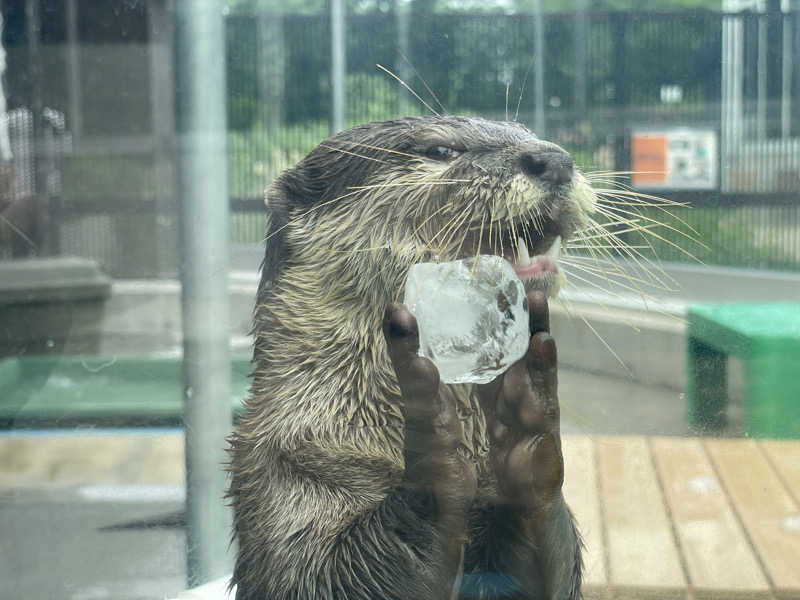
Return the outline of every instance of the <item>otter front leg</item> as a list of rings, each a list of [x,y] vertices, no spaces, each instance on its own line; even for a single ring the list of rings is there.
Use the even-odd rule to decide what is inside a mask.
[[[461,571],[464,547],[466,543],[467,521],[477,485],[475,466],[457,451],[461,438],[461,425],[456,412],[455,398],[451,390],[440,382],[438,371],[430,360],[418,356],[419,338],[416,320],[403,305],[395,304],[387,309],[383,328],[391,360],[401,389],[405,424],[405,442],[404,447],[405,469],[403,486],[431,521],[440,539],[436,545],[441,553],[434,564],[426,565],[426,570],[434,575],[435,583],[433,587],[441,591],[445,598],[452,595]]]
[[[485,414],[490,441],[490,462],[494,494],[477,508],[472,521],[479,523],[475,543],[470,552],[472,574],[465,574],[463,598],[580,599],[581,569],[581,543],[570,512],[562,495],[563,469],[557,391],[557,359],[554,339],[549,334],[549,318],[546,297],[540,292],[530,292],[528,296],[531,337],[528,352],[503,375],[491,383],[474,388]]]

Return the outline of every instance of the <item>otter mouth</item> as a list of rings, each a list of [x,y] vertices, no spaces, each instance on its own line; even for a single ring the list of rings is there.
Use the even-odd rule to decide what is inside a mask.
[[[522,281],[542,279],[550,274],[557,274],[559,270],[557,262],[560,253],[561,243],[561,236],[556,236],[544,253],[531,256],[525,240],[520,236],[516,242],[516,256],[504,256],[512,265],[517,274]]]
[[[548,220],[545,224],[539,223],[536,228],[517,228],[515,232],[507,231],[497,240],[488,241],[483,238],[480,248],[480,253],[501,256],[512,265],[517,275],[524,284],[526,291],[539,290],[551,296],[557,292],[561,273],[558,263],[563,238],[560,228],[556,222]]]

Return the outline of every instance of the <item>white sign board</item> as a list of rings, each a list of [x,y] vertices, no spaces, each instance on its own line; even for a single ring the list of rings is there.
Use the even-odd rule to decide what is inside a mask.
[[[632,183],[637,189],[707,190],[716,189],[718,185],[718,162],[717,135],[714,130],[683,128],[634,131],[632,137]]]

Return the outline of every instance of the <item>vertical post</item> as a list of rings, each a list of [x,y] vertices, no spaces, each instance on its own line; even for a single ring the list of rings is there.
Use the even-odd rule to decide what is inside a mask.
[[[257,74],[262,126],[270,134],[278,130],[284,119],[283,109],[284,99],[285,63],[285,52],[283,33],[283,15],[261,14],[256,17],[257,37]]]
[[[175,104],[174,85],[175,77],[173,59],[174,40],[172,15],[167,6],[167,0],[154,0],[147,3],[149,30],[149,66],[151,82],[150,106],[152,117],[152,128],[154,177],[157,183],[156,214],[155,223],[156,267],[159,277],[175,277],[178,257],[177,228],[177,180],[175,158]]]
[[[617,118],[617,129],[614,161],[616,170],[627,171],[630,164],[630,154],[627,136],[628,93],[626,41],[627,29],[627,13],[618,13],[614,15],[613,25],[614,61],[613,66],[615,74],[615,99]]]
[[[580,0],[578,9],[575,16],[575,33],[574,37],[575,57],[575,77],[574,100],[574,107],[576,118],[581,120],[586,118],[587,100],[587,53],[588,25],[587,4],[586,0]]]
[[[763,141],[767,135],[767,113],[768,109],[767,105],[768,65],[768,40],[767,36],[768,28],[768,15],[761,10],[758,17],[757,78],[757,139]]]
[[[32,153],[33,158],[35,211],[34,218],[30,231],[31,236],[36,246],[36,252],[41,255],[46,253],[45,245],[47,241],[45,235],[49,225],[48,212],[49,208],[43,152],[44,151],[42,117],[43,110],[42,93],[42,74],[39,48],[41,25],[40,4],[38,0],[26,0],[25,5],[27,44],[29,65],[28,76],[28,99],[33,128]]]
[[[77,8],[77,0],[66,0],[66,7],[67,68],[69,123],[68,127],[75,142],[79,139],[82,133],[82,102],[80,50],[77,25],[78,21]]]
[[[189,585],[196,585],[230,572],[231,561],[227,551],[231,532],[231,513],[223,501],[227,480],[223,465],[226,461],[225,440],[231,429],[231,409],[227,279],[229,248],[229,203],[227,185],[225,47],[223,4],[220,0],[175,0],[175,10],[177,119],[179,138],[179,180],[181,219],[184,407],[187,475],[187,549]]]
[[[343,0],[331,0],[331,46],[332,66],[331,71],[332,93],[332,106],[331,135],[344,129],[345,125],[346,90],[346,64],[345,41],[345,21]]]
[[[794,68],[794,59],[792,49],[793,40],[792,25],[792,18],[790,0],[782,0],[782,24],[783,28],[782,37],[782,74],[781,97],[781,138],[788,139],[791,135],[792,81],[792,75]]]
[[[720,161],[721,165],[721,191],[728,191],[731,186],[728,173],[735,170],[738,164],[738,142],[742,133],[743,109],[743,73],[744,51],[743,44],[744,24],[741,16],[732,13],[740,8],[736,0],[723,0],[722,60],[721,137]]]
[[[408,63],[410,59],[410,46],[409,42],[410,26],[410,13],[409,0],[396,0],[395,5],[395,15],[397,34],[397,40],[398,54],[395,61],[395,72],[406,84],[410,85],[411,74],[411,70]],[[410,99],[410,95],[406,89],[398,83],[397,87],[398,91],[398,103],[399,113],[404,116],[408,114],[411,104]]]
[[[544,36],[542,0],[535,0],[535,67],[534,82],[535,110],[534,125],[536,135],[543,139],[546,135],[545,126],[546,128],[544,106]]]

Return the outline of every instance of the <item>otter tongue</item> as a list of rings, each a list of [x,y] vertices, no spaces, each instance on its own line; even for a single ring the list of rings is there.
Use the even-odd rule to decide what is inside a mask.
[[[557,236],[551,246],[545,254],[530,257],[528,248],[524,240],[520,237],[517,244],[517,257],[513,265],[516,273],[522,279],[528,279],[534,277],[543,272],[555,272],[557,269],[556,262],[560,253],[561,237]]]

